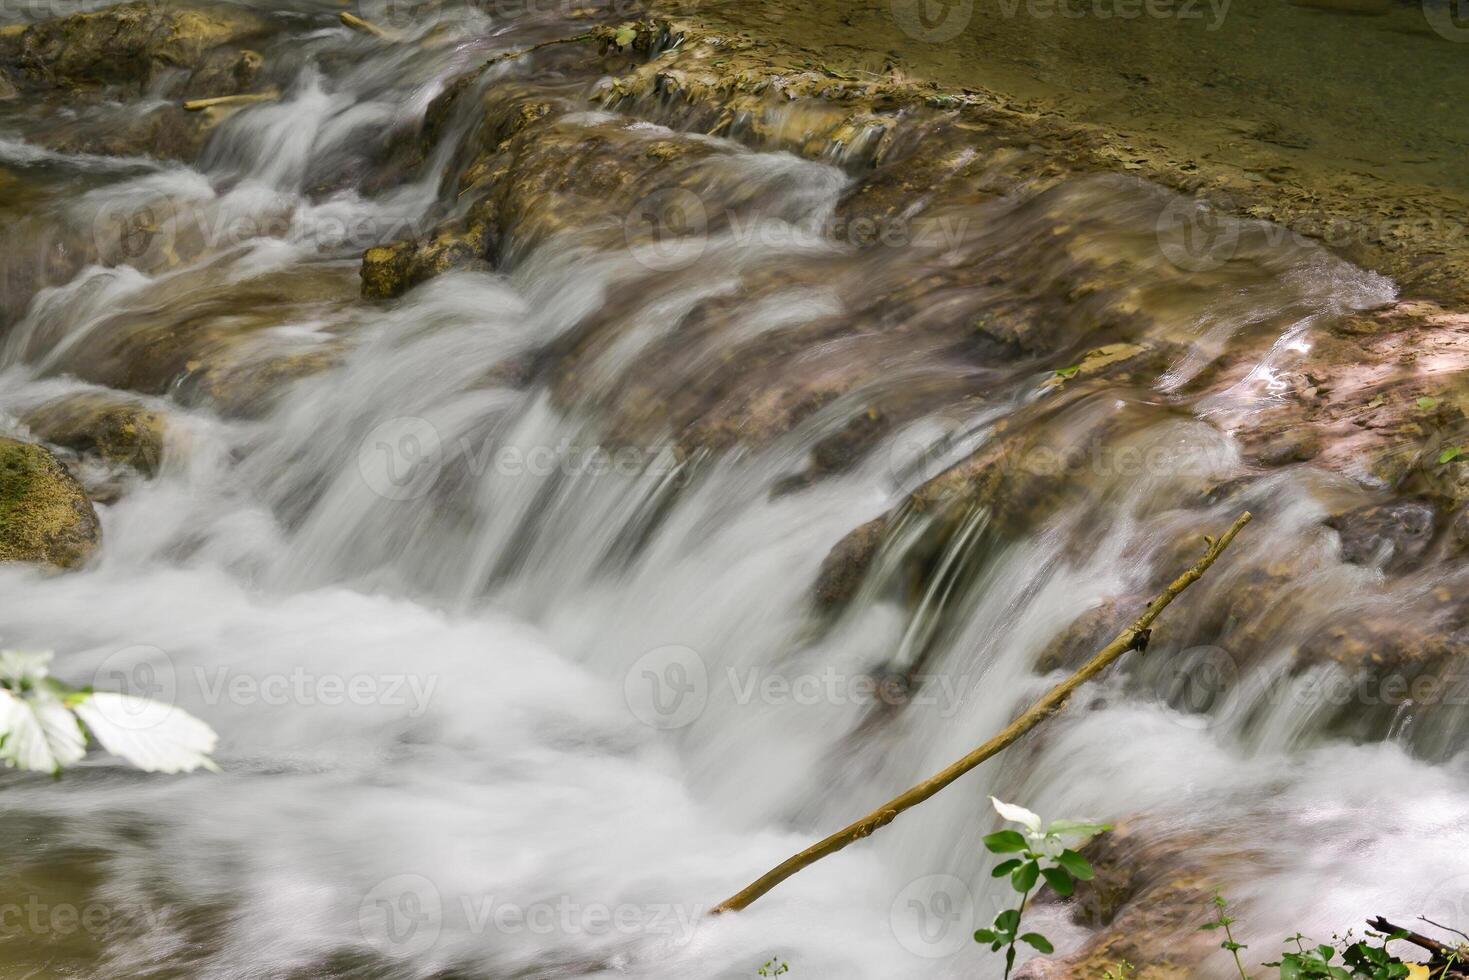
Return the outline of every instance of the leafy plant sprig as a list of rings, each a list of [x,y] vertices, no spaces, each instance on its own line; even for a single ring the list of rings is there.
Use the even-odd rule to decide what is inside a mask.
[[[0,760],[9,767],[57,774],[85,756],[88,732],[107,750],[143,770],[168,773],[217,768],[209,757],[218,739],[211,727],[176,706],[125,694],[72,688],[50,676],[51,652],[0,651]]]
[[[1092,880],[1094,873],[1092,866],[1075,850],[1097,834],[1110,830],[1111,826],[1066,820],[1055,821],[1047,827],[1038,815],[1023,807],[1002,802],[991,796],[992,805],[1003,819],[1023,826],[1024,831],[1002,830],[982,838],[986,849],[998,855],[1011,855],[993,869],[993,877],[1009,877],[1011,886],[1021,896],[1018,907],[1000,912],[991,927],[977,930],[974,935],[975,941],[989,945],[994,953],[1005,950],[1007,980],[1015,965],[1017,943],[1025,943],[1043,954],[1053,953],[1053,944],[1038,932],[1020,932],[1022,917],[1031,893],[1042,879],[1061,897],[1073,894],[1076,881]]]
[[[1212,901],[1217,917],[1215,921],[1206,923],[1200,927],[1201,931],[1224,930],[1225,940],[1220,943],[1220,948],[1229,951],[1232,955],[1238,972],[1242,980],[1249,980],[1241,961],[1240,952],[1249,947],[1234,940],[1231,927],[1235,920],[1227,914],[1229,902],[1217,891]]]

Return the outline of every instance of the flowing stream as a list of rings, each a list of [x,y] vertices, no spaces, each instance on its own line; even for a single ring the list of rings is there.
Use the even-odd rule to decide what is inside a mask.
[[[819,234],[853,176],[843,167],[720,137],[695,165],[701,196],[742,219],[687,241],[629,248],[620,214],[558,213],[556,230],[506,254],[496,269],[454,270],[386,303],[357,297],[359,257],[366,246],[425,232],[446,206],[439,186],[463,137],[451,134],[408,180],[378,192],[328,187],[381,131],[419,118],[452,77],[492,54],[547,35],[446,9],[435,42],[385,47],[306,7],[284,14],[270,53],[292,73],[281,102],[247,107],[217,126],[196,166],[39,150],[19,122],[0,141],[0,159],[31,188],[24,216],[13,218],[6,263],[43,262],[54,229],[95,229],[144,201],[168,237],[204,236],[179,262],[104,260],[56,276],[11,311],[0,341],[0,423],[21,435],[25,412],[64,393],[132,388],[171,420],[163,466],[152,478],[107,473],[123,490],[100,508],[104,545],[89,568],[63,575],[0,567],[0,631],[7,646],[56,649],[60,677],[172,700],[219,730],[221,774],[146,777],[97,755],[58,781],[6,773],[0,972],[7,976],[212,977],[748,977],[771,956],[789,962],[793,978],[999,977],[999,962],[969,938],[1010,900],[977,841],[996,827],[990,793],[1054,817],[1096,818],[1187,847],[1233,899],[1256,963],[1296,929],[1324,938],[1373,914],[1457,916],[1469,883],[1469,795],[1459,754],[1465,710],[1341,706],[1319,696],[1328,667],[1293,670],[1296,649],[1344,609],[1397,608],[1449,581],[1344,563],[1326,514],[1371,492],[1325,470],[1286,466],[1253,480],[1232,428],[1272,397],[1272,380],[1332,318],[1392,300],[1394,285],[1308,244],[1238,225],[1255,258],[1246,277],[1172,267],[1147,247],[1163,190],[1103,176],[955,207],[984,263],[1051,269],[1079,249],[1120,258],[1170,346],[1161,380],[1072,399],[1045,422],[1060,445],[1098,431],[1106,453],[1026,535],[1001,534],[981,508],[933,554],[925,593],[902,596],[903,547],[885,546],[853,600],[825,618],[812,612],[811,588],[831,547],[1056,394],[1036,366],[972,371],[937,344],[817,338],[763,372],[870,360],[879,370],[767,441],[739,451],[680,453],[669,431],[628,439],[611,421],[689,311],[714,303],[736,311],[719,330],[691,332],[671,370],[696,387],[745,344],[838,320],[939,263],[942,241],[862,252]],[[870,839],[796,876],[739,916],[705,919],[703,911],[797,849],[945,765],[990,735],[1065,670],[1041,657],[1078,616],[1114,600],[1127,613],[1247,506],[1258,518],[1189,600],[1159,647],[1091,687],[1039,733]],[[983,392],[903,421],[860,458],[811,480],[807,463],[869,398],[947,384]],[[186,365],[167,386],[145,382],[149,331],[185,331],[208,319],[259,322],[213,375]],[[610,341],[578,350],[574,384],[507,378],[504,365],[535,362],[599,317],[617,324]],[[682,125],[675,113],[633,105],[625,115],[589,111],[557,125],[651,141]],[[1288,559],[1293,571],[1253,610],[1205,614],[1230,582]],[[1084,941],[1090,926],[1051,902],[1033,914],[1064,951]],[[1203,396],[1194,382],[1245,336],[1261,353]],[[316,356],[332,366],[281,381],[268,366]],[[526,69],[505,63],[480,80],[490,99]],[[1060,224],[1086,231],[1060,253],[1046,245]],[[901,534],[921,539],[930,518],[912,511]],[[789,284],[758,292],[741,284],[774,276]],[[57,923],[55,909],[76,908],[84,925]]]

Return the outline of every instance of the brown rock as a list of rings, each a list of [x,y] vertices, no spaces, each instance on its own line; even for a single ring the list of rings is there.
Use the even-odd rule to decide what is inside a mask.
[[[100,536],[100,528],[95,511],[80,485],[61,462],[44,447],[0,437],[0,562],[27,562],[70,568],[80,565],[96,550]]]
[[[106,461],[132,467],[145,475],[155,474],[162,460],[166,429],[165,417],[134,400],[103,394],[83,393],[63,397],[46,403],[29,412],[23,419],[24,424],[42,441],[86,455],[94,455]]]
[[[40,22],[29,26],[20,37],[19,62],[29,78],[36,81],[67,86],[121,85],[143,91],[163,72],[180,69],[189,72],[205,67],[215,49],[269,33],[269,22],[243,8],[231,5],[188,7],[161,6],[148,0],[141,0]]]
[[[1392,503],[1362,507],[1332,518],[1326,523],[1340,533],[1343,559],[1350,563],[1366,565],[1381,564],[1389,570],[1396,571],[1415,566],[1435,536],[1438,510],[1431,504],[1423,501],[1399,501]]]

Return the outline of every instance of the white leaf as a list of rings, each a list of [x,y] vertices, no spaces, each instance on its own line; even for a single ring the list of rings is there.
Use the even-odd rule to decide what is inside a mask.
[[[200,768],[216,769],[208,755],[215,747],[217,736],[210,726],[179,708],[128,695],[111,692],[98,692],[90,695],[76,706],[75,711],[104,749],[145,771],[172,773]],[[139,725],[139,718],[151,719],[149,724]]]
[[[0,687],[0,758],[9,766],[27,770],[55,773],[82,758],[85,753],[85,736],[71,712],[54,696],[46,693],[36,697],[21,697],[6,689]]]
[[[1042,822],[1039,816],[1026,808],[1016,805],[1003,802],[992,796],[991,800],[994,807],[1001,817],[1008,821],[1021,824],[1033,833],[1037,834],[1042,832]]]

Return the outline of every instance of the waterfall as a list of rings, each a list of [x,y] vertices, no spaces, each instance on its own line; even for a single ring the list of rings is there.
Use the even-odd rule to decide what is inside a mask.
[[[57,782],[5,774],[7,893],[94,910],[97,923],[24,946],[6,971],[44,964],[112,977],[746,977],[773,955],[803,978],[999,977],[999,966],[970,936],[1009,901],[978,841],[994,828],[989,794],[1186,848],[1248,914],[1238,929],[1263,960],[1291,930],[1325,936],[1387,909],[1426,910],[1469,891],[1462,707],[1358,707],[1348,666],[1298,658],[1339,616],[1407,607],[1464,579],[1440,570],[1399,578],[1348,560],[1329,515],[1372,496],[1365,485],[1311,466],[1261,467],[1236,436],[1244,420],[1280,399],[1277,382],[1334,320],[1394,300],[1394,283],[1260,222],[1229,219],[1249,261],[1224,268],[1181,269],[1149,246],[1171,193],[1137,179],[1091,175],[945,205],[896,246],[865,249],[831,232],[856,172],[840,157],[809,159],[760,139],[705,135],[694,117],[637,100],[557,118],[557,137],[589,154],[574,183],[527,205],[496,260],[445,272],[388,301],[358,296],[360,254],[463,216],[467,148],[486,138],[474,106],[522,97],[526,85],[590,96],[598,79],[527,59],[491,69],[410,174],[381,188],[383,133],[411,129],[469,65],[547,37],[548,25],[444,8],[420,42],[386,47],[305,6],[280,21],[270,49],[290,76],[278,102],[247,106],[219,124],[192,165],[51,151],[6,134],[0,159],[37,188],[5,262],[44,263],[48,243],[79,234],[101,244],[72,269],[18,277],[0,352],[0,426],[25,437],[27,413],[65,394],[125,392],[170,420],[157,474],[80,472],[124,487],[100,512],[104,543],[92,565],[64,576],[0,565],[5,646],[55,649],[60,676],[175,701],[219,730],[221,774],[153,780],[96,757]],[[1247,507],[1258,519],[1194,593],[1164,614],[1153,648],[1084,691],[1042,730],[863,844],[801,873],[737,917],[701,913],[788,855],[963,755],[1079,662]],[[1140,317],[1156,370],[1108,382],[1066,379],[1006,317],[1089,333]],[[597,208],[596,146],[670,161],[640,178],[660,213],[694,192],[696,234],[642,239],[619,210]],[[1023,430],[1028,441],[997,497],[923,508],[913,494]],[[832,549],[875,520],[889,528],[849,595],[824,607],[812,598]],[[938,320],[957,308],[985,319],[983,359],[961,352]],[[1044,902],[1034,915],[1064,951],[1098,927]],[[138,249],[106,255],[108,245],[142,205],[152,210]],[[885,426],[843,454],[861,419],[881,415]]]

